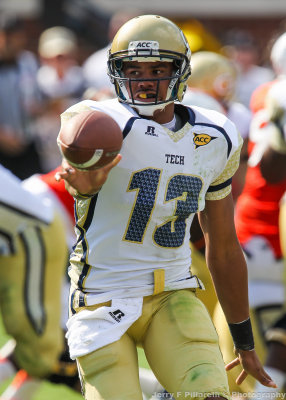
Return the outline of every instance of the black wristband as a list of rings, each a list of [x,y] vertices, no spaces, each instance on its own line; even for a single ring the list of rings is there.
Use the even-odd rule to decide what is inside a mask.
[[[249,351],[254,349],[254,341],[251,323],[251,321],[249,317],[248,319],[239,323],[228,323],[229,327],[233,340],[235,348],[239,350],[245,350]]]

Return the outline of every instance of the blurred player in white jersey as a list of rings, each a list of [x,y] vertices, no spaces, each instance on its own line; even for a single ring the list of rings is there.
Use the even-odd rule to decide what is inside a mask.
[[[61,185],[47,175],[35,175],[24,182],[20,181],[8,171],[0,167],[1,181],[5,187],[0,196],[1,229],[0,238],[0,305],[4,326],[8,334],[12,336],[13,340],[8,342],[0,352],[0,382],[16,375],[13,381],[1,396],[2,400],[30,400],[44,378],[56,383],[64,383],[77,389],[78,378],[75,366],[64,353],[64,332],[61,322],[62,316],[61,297],[68,256],[66,233],[68,229],[64,227],[63,214],[67,215],[66,219],[71,227],[73,218],[66,213],[63,206],[55,206],[57,197],[60,204],[60,189]],[[65,197],[70,197],[70,203],[74,200],[62,187],[62,192]],[[50,180],[56,190],[51,190]]]
[[[246,167],[247,149],[247,144],[251,114],[249,110],[243,105],[234,100],[234,92],[237,74],[234,66],[231,61],[222,55],[211,51],[198,51],[192,57],[192,73],[188,81],[188,88],[183,100],[183,104],[192,106],[195,105],[216,110],[225,114],[236,126],[244,141],[240,155],[240,164],[232,180],[232,194],[235,201],[241,191],[243,186]],[[201,291],[198,295],[207,307],[212,316],[217,300],[212,280],[205,261],[205,246],[202,232],[195,216],[192,226],[191,235],[192,263],[193,272],[202,279],[207,290]]]
[[[30,375],[41,378],[51,374],[56,364],[63,345],[63,337],[60,325],[60,311],[59,307],[62,281],[66,264],[67,250],[63,226],[60,218],[49,203],[43,201],[23,188],[19,180],[5,169],[1,167],[1,182],[6,191],[1,191],[1,224],[0,291],[1,297],[0,304],[3,321],[7,333],[15,339],[16,345],[13,355],[13,361],[8,359],[0,361],[1,381],[9,377],[20,368],[25,369]]]
[[[147,15],[134,18],[122,26],[113,40],[109,55],[109,74],[119,98],[100,102],[84,101],[68,109],[62,116],[62,124],[83,110],[100,110],[112,116],[122,129],[124,140],[120,155],[109,165],[96,171],[80,171],[73,168],[63,159],[63,171],[56,174],[56,180],[65,179],[68,190],[76,199],[76,219],[77,243],[70,258],[71,293],[70,298],[71,313],[67,335],[71,357],[77,360],[86,399],[125,400],[141,400],[142,396],[139,380],[136,346],[142,346],[151,368],[159,381],[174,398],[218,397],[230,398],[226,374],[218,343],[218,338],[206,308],[196,296],[194,291],[202,289],[202,283],[190,272],[191,257],[189,243],[190,227],[195,213],[199,212],[199,219],[205,236],[207,261],[234,340],[237,357],[227,368],[240,364],[243,369],[237,381],[242,382],[249,373],[268,387],[276,386],[262,368],[255,352],[248,307],[246,264],[234,230],[231,178],[237,168],[242,141],[233,123],[220,113],[198,107],[185,107],[179,103],[183,97],[190,72],[190,51],[184,35],[174,23],[160,16]]]
[[[222,112],[235,124],[244,141],[241,152],[240,164],[232,183],[232,192],[235,201],[241,192],[244,184],[247,156],[247,147],[250,124],[252,115],[250,110],[244,105],[235,99],[234,94],[237,77],[237,72],[232,62],[223,55],[208,51],[201,51],[194,54],[192,58],[192,62],[193,72],[188,81],[189,88],[193,90],[199,90],[211,96],[219,103],[222,108]]]

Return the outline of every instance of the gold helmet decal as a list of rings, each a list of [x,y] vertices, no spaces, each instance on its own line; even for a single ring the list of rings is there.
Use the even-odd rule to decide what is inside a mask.
[[[193,141],[195,145],[195,149],[196,149],[201,146],[204,146],[211,142],[211,140],[217,139],[215,138],[217,137],[213,137],[207,134],[203,133],[197,134],[198,133],[193,133],[194,136]]]

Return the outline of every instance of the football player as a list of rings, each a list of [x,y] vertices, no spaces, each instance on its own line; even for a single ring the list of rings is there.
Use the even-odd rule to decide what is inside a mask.
[[[244,141],[242,147],[239,167],[234,176],[232,184],[232,191],[235,202],[242,190],[244,183],[246,169],[247,153],[247,147],[250,124],[252,115],[249,109],[241,103],[235,100],[234,94],[237,76],[237,72],[232,62],[226,57],[220,54],[208,51],[201,51],[194,54],[192,58],[192,64],[193,72],[188,81],[189,88],[196,89],[208,94],[218,101],[227,117],[235,124]]]
[[[65,208],[59,199],[64,198],[66,204],[74,203],[72,197],[65,191],[64,186],[51,179],[55,174],[35,175],[25,181],[21,182],[2,166],[0,170],[1,181],[5,187],[0,196],[0,222],[1,226],[0,235],[0,306],[5,329],[14,340],[8,342],[0,352],[0,372],[1,382],[15,375],[11,384],[0,397],[4,399],[22,400],[30,399],[39,386],[44,378],[56,383],[64,383],[78,390],[78,376],[76,366],[64,352],[64,334],[62,321],[62,288],[66,272],[68,253],[66,233],[70,230],[67,226],[73,227],[73,219],[70,210],[71,206]]]
[[[262,156],[260,166],[261,174],[269,184],[273,185],[282,182],[286,187],[286,85],[286,81],[284,77],[271,86],[266,97],[266,109],[268,113],[268,126],[270,138],[269,142]],[[285,366],[286,354],[286,326],[285,299],[284,304],[283,313],[266,332],[266,340],[268,344],[267,353],[265,364],[265,369],[273,374],[277,383],[277,390],[281,391],[285,388],[286,378],[286,370]],[[279,219],[281,248],[285,264],[286,256],[286,198],[285,194],[280,204],[280,214]],[[284,43],[284,68],[286,71],[286,33],[279,40]],[[264,388],[257,384],[255,389],[257,393],[264,392]],[[285,283],[285,272],[284,274],[284,285]]]
[[[276,385],[262,368],[255,351],[248,307],[246,263],[235,234],[231,188],[231,178],[237,168],[242,141],[233,123],[222,114],[197,107],[186,107],[180,104],[191,72],[189,46],[181,30],[170,20],[154,14],[133,18],[121,27],[112,42],[108,61],[109,75],[115,87],[117,98],[100,102],[84,101],[68,109],[62,116],[62,124],[83,110],[100,110],[112,116],[122,129],[124,140],[121,154],[110,164],[98,170],[81,171],[73,168],[63,159],[62,170],[55,175],[57,180],[65,179],[68,190],[75,198],[77,243],[70,258],[71,293],[70,298],[71,315],[69,319],[67,335],[71,357],[77,360],[86,399],[131,400],[143,399],[139,382],[136,346],[142,346],[151,368],[159,381],[174,398],[218,397],[230,398],[226,374],[218,343],[218,338],[210,317],[205,307],[195,294],[203,285],[190,270],[191,257],[189,243],[189,233],[194,214],[198,212],[205,237],[207,261],[234,340],[237,356],[226,368],[241,364],[243,369],[237,381],[241,383],[249,373],[269,388]]]
[[[188,81],[188,88],[182,102],[187,105],[195,105],[220,111],[226,115],[236,126],[244,141],[240,156],[240,164],[232,180],[232,194],[235,201],[243,186],[246,167],[247,151],[247,142],[251,117],[250,111],[243,104],[234,101],[234,93],[236,78],[236,71],[232,63],[225,56],[209,51],[199,51],[192,55],[192,73]],[[215,292],[210,274],[206,265],[204,256],[205,250],[203,235],[195,216],[191,229],[192,269],[203,281],[207,290],[198,292],[199,297],[207,307],[212,316],[217,302],[217,297]],[[212,101],[206,99],[212,99]]]
[[[67,251],[63,227],[60,217],[56,214],[51,206],[24,189],[21,182],[1,166],[1,181],[6,190],[1,192],[1,226],[0,289],[1,297],[0,304],[4,325],[8,334],[16,340],[16,346],[13,357],[13,364],[8,360],[0,364],[2,372],[1,378],[7,377],[4,371],[16,371],[18,367],[23,368],[31,375],[41,377],[47,375],[52,371],[62,347],[63,340],[59,322],[60,314],[59,306],[62,280],[66,263]]]
[[[64,181],[59,182],[55,181],[54,176],[58,169],[56,169],[46,174],[35,174],[23,182],[22,185],[25,189],[33,193],[42,199],[46,203],[48,202],[53,205],[60,215],[65,225],[66,241],[70,250],[75,242],[74,231],[74,200],[70,194],[65,190]],[[1,395],[1,400],[28,400],[32,399],[34,394],[39,388],[43,380],[29,374],[21,368],[16,374],[11,383]],[[69,357],[67,349],[64,350],[52,374],[45,379],[53,383],[59,383],[64,384],[78,392],[80,388],[79,385],[77,369],[73,361]],[[150,371],[141,367],[139,371],[140,384],[144,395],[150,397],[153,392],[160,392],[162,388]],[[66,329],[66,325],[68,305],[68,291],[66,288],[66,280],[64,279],[62,294],[62,320],[61,325],[64,332]],[[0,350],[0,359],[2,359],[2,363],[13,356],[16,344],[16,340],[10,339]],[[15,372],[13,367],[11,375]],[[4,379],[4,374],[0,377]]]
[[[256,89],[251,99],[251,105],[254,116],[251,125],[249,140],[249,157],[245,188],[237,201],[236,214],[236,226],[238,237],[245,252],[248,268],[250,306],[257,352],[261,360],[265,360],[267,349],[265,336],[268,329],[281,315],[285,301],[285,255],[282,250],[285,239],[283,241],[281,233],[285,224],[285,205],[282,201],[286,188],[286,181],[281,179],[286,170],[283,161],[283,120],[285,103],[285,84],[286,62],[286,34],[282,34],[274,44],[271,53],[271,59],[273,67],[277,75],[275,81],[263,85]],[[226,362],[232,358],[232,343],[231,338],[226,329],[226,321],[218,307],[215,312],[215,322],[219,335],[223,354]],[[280,390],[286,380],[285,370],[280,368],[268,370]],[[255,383],[253,379],[247,379],[241,387],[242,390],[248,392],[254,390]],[[280,163],[280,168],[271,168],[266,164],[266,160],[271,154],[275,154],[275,162]],[[240,390],[235,385],[235,375],[233,370],[229,376],[233,391]],[[273,147],[279,149],[279,153],[274,153],[272,148],[265,152],[269,146],[269,142],[273,142]],[[255,390],[259,392],[263,392],[263,388],[260,384]]]

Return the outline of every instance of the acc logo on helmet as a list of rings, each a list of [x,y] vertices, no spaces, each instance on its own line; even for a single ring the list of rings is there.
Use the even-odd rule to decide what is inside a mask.
[[[159,50],[159,43],[156,41],[143,41],[132,41],[129,43],[128,50],[128,56],[138,54],[138,51],[143,50],[152,50],[152,55],[159,55],[158,48]]]

